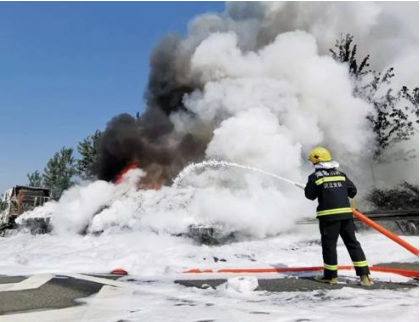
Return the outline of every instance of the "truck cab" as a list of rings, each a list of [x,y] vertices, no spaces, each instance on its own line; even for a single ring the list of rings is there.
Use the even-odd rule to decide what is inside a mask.
[[[21,186],[19,185],[5,191],[0,201],[0,231],[4,229],[13,228],[16,218],[23,213],[42,205],[50,200],[51,196],[51,191],[46,188],[39,187]]]

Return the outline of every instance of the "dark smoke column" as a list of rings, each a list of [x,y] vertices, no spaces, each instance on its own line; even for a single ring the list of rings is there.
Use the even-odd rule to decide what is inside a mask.
[[[170,120],[171,115],[180,111],[185,112],[183,100],[184,95],[192,92],[195,88],[192,84],[185,82],[185,70],[177,68],[177,48],[180,42],[179,36],[168,36],[156,47],[151,56],[150,62],[151,70],[147,89],[145,95],[147,105],[146,110],[141,116],[135,118],[128,114],[121,114],[116,116],[108,123],[99,143],[98,159],[94,167],[95,173],[99,179],[110,181],[116,178],[119,172],[129,164],[134,163],[147,172],[147,177],[142,180],[157,182],[161,184],[168,184],[189,162],[202,160],[207,143],[189,134],[185,135],[176,134],[174,127]]]

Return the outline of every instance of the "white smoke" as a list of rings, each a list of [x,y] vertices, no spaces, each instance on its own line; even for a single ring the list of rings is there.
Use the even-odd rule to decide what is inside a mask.
[[[307,214],[311,210],[310,202],[302,203],[300,199],[301,192],[297,190],[281,191],[286,185],[244,172],[238,173],[230,171],[224,173],[224,184],[218,182],[223,171],[215,171],[212,178],[208,176],[196,176],[193,172],[190,178],[186,178],[196,186],[179,188],[165,187],[159,190],[137,190],[138,180],[145,174],[139,169],[129,171],[119,185],[98,180],[85,186],[76,186],[65,192],[62,198],[57,202],[51,202],[19,217],[20,224],[29,218],[50,217],[54,228],[53,233],[60,235],[83,233],[110,233],[128,230],[179,235],[188,233],[190,225],[206,225],[217,228],[222,234],[237,233],[241,236],[250,236],[262,238],[291,230],[297,220]],[[241,175],[241,183],[236,179]],[[263,180],[266,184],[261,186]]]
[[[196,115],[194,119],[188,114],[176,114],[171,117],[180,132],[190,132],[198,136],[210,133],[212,140],[207,150],[207,156],[219,158],[278,171],[272,164],[281,162],[289,170],[288,163],[299,165],[312,147],[319,144],[326,145],[349,173],[366,186],[372,184],[369,163],[373,149],[373,134],[365,118],[372,107],[352,97],[352,83],[347,74],[347,66],[338,66],[330,57],[329,49],[334,47],[335,42],[341,35],[352,34],[357,45],[359,61],[369,53],[371,67],[382,72],[391,66],[395,66],[394,90],[399,90],[403,84],[413,88],[418,85],[418,3],[342,2],[233,2],[227,4],[226,12],[221,15],[206,14],[196,18],[190,23],[189,34],[179,45],[178,60],[182,62],[183,75],[202,88],[184,98],[185,107]],[[380,171],[381,181],[391,184],[418,177],[418,141],[416,137],[404,144],[408,150],[414,149],[415,158],[408,161],[400,160],[387,167],[387,171]],[[301,150],[301,158],[295,156],[297,145]],[[280,137],[289,143],[277,146]],[[398,175],[388,176],[389,168]],[[261,120],[264,113],[267,122]]]
[[[372,137],[366,117],[372,107],[361,100],[353,97],[351,81],[345,67],[335,62],[331,57],[318,55],[315,38],[304,32],[298,31],[281,34],[273,42],[256,52],[244,52],[238,47],[237,35],[231,32],[213,34],[198,46],[191,60],[191,73],[203,83],[204,88],[185,97],[184,101],[185,107],[197,116],[192,120],[187,113],[183,115],[179,113],[172,118],[179,131],[188,131],[193,132],[211,124],[214,135],[206,151],[208,157],[221,159],[261,168],[299,180],[305,180],[305,175],[300,175],[302,161],[312,146],[326,145],[332,149],[336,157],[349,166],[358,158],[369,144]]]
[[[26,213],[19,217],[19,222],[23,222],[29,218],[50,217],[54,228],[54,232],[58,234],[71,234],[84,232],[88,230],[92,220],[97,214],[102,212],[111,205],[118,204],[119,200],[126,198],[131,195],[137,190],[136,185],[139,179],[146,174],[140,169],[135,169],[126,174],[123,182],[119,185],[100,180],[89,183],[85,185],[77,185],[64,192],[62,196],[58,202],[54,201],[48,202],[42,207],[36,208],[32,211]]]
[[[407,60],[411,60],[411,71],[404,82],[412,80],[415,82],[406,84],[410,86],[418,86],[418,31],[419,7],[418,2],[294,2],[232,2],[227,4],[226,16],[228,21],[233,19],[237,28],[242,25],[257,25],[259,29],[253,42],[261,47],[272,41],[278,34],[290,31],[301,30],[308,32],[316,38],[321,54],[327,54],[337,38],[348,33],[354,34],[361,58],[370,53],[372,66],[376,69],[383,69],[390,65],[394,65]],[[243,23],[250,20],[248,24]]]

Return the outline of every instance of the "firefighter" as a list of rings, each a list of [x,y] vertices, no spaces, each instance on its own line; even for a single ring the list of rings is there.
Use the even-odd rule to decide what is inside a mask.
[[[318,199],[317,215],[321,236],[322,250],[324,265],[324,275],[315,277],[316,280],[324,283],[337,284],[337,257],[336,244],[340,235],[351,257],[357,276],[359,276],[361,285],[366,286],[370,286],[372,282],[369,276],[369,269],[365,255],[355,235],[355,228],[349,198],[354,198],[357,192],[355,185],[344,173],[337,170],[339,163],[332,160],[331,155],[328,150],[322,147],[316,147],[310,153],[308,158],[314,166],[315,172],[308,177],[308,181],[305,188],[305,197],[311,200]]]

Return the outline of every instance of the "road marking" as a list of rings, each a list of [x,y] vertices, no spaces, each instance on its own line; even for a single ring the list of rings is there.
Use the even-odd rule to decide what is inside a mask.
[[[42,311],[22,313],[17,313],[6,315],[0,316],[0,322],[32,322],[36,321],[49,322],[68,322],[81,321],[81,318],[86,310],[86,307],[82,306],[73,307],[60,309]]]
[[[129,312],[129,305],[127,308],[127,299],[130,299],[135,291],[133,290],[106,285],[93,297],[86,299],[87,307],[86,311],[80,319],[80,321],[90,321],[95,320],[101,321],[110,320],[114,317],[123,316]],[[121,301],[122,298],[125,301]]]
[[[137,285],[133,285],[128,283],[116,281],[114,280],[103,278],[92,276],[74,273],[69,273],[71,274],[65,274],[66,276],[74,278],[80,280],[84,280],[94,282],[105,285],[109,285],[124,288],[132,289],[136,290],[141,288]]]
[[[0,292],[5,291],[6,291],[10,288],[18,284],[16,283],[7,283],[5,284],[0,284]]]
[[[3,291],[18,291],[38,288],[53,278],[54,278],[54,274],[38,274],[30,277],[22,281],[23,282],[16,283],[5,289],[0,290]]]

